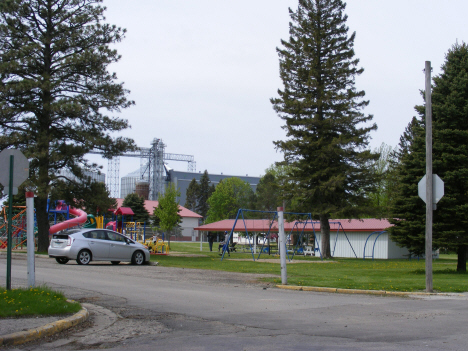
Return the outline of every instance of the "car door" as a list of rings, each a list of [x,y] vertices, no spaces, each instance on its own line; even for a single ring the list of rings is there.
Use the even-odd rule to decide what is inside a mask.
[[[127,242],[127,240],[124,236],[112,231],[107,231],[107,235],[109,239],[110,243],[109,259],[117,261],[130,261],[133,253],[133,246]]]
[[[92,230],[94,231],[87,232],[85,237],[88,239],[88,244],[90,249],[91,249],[93,260],[107,260],[109,256],[110,244],[109,240],[107,240],[107,235],[105,231],[101,230]]]

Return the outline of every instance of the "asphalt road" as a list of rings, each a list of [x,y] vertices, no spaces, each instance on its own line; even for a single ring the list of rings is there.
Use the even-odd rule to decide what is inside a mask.
[[[217,272],[148,266],[137,267],[129,265],[92,264],[80,267],[73,262],[61,266],[51,259],[36,259],[36,283],[62,290],[67,296],[88,304],[92,317],[89,324],[49,340],[19,347],[18,350],[89,350],[100,349],[133,351],[160,350],[359,350],[468,350],[468,295],[415,298],[402,298],[365,295],[333,294],[283,290],[258,282],[258,276]],[[12,266],[12,286],[26,286],[26,260],[14,259]],[[0,259],[0,284],[4,285],[6,272],[6,260]]]

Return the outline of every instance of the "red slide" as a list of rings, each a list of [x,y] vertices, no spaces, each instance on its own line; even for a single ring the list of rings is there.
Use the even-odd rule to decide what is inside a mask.
[[[70,207],[69,212],[72,215],[76,216],[76,218],[73,218],[60,223],[58,223],[50,227],[49,232],[49,234],[53,234],[59,231],[66,229],[85,223],[87,219],[87,213],[82,210],[73,208]]]

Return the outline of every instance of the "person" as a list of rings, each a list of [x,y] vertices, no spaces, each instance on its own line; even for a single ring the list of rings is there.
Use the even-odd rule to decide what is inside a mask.
[[[212,250],[214,239],[214,235],[212,233],[208,233],[208,238],[209,248],[211,252]]]
[[[223,251],[227,251],[227,252],[230,257],[229,242],[229,236],[230,236],[226,230],[225,233],[224,241],[220,242],[218,248],[218,250],[219,252],[222,247],[223,249]],[[220,254],[221,256],[221,253]]]
[[[227,252],[230,257],[229,243],[229,239],[230,235],[226,230],[225,232],[225,236],[224,241],[225,249]]]

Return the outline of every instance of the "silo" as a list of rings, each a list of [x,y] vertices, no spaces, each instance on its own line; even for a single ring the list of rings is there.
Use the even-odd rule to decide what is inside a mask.
[[[149,196],[149,182],[144,180],[138,180],[136,183],[135,193],[142,197],[146,200],[148,200]]]

